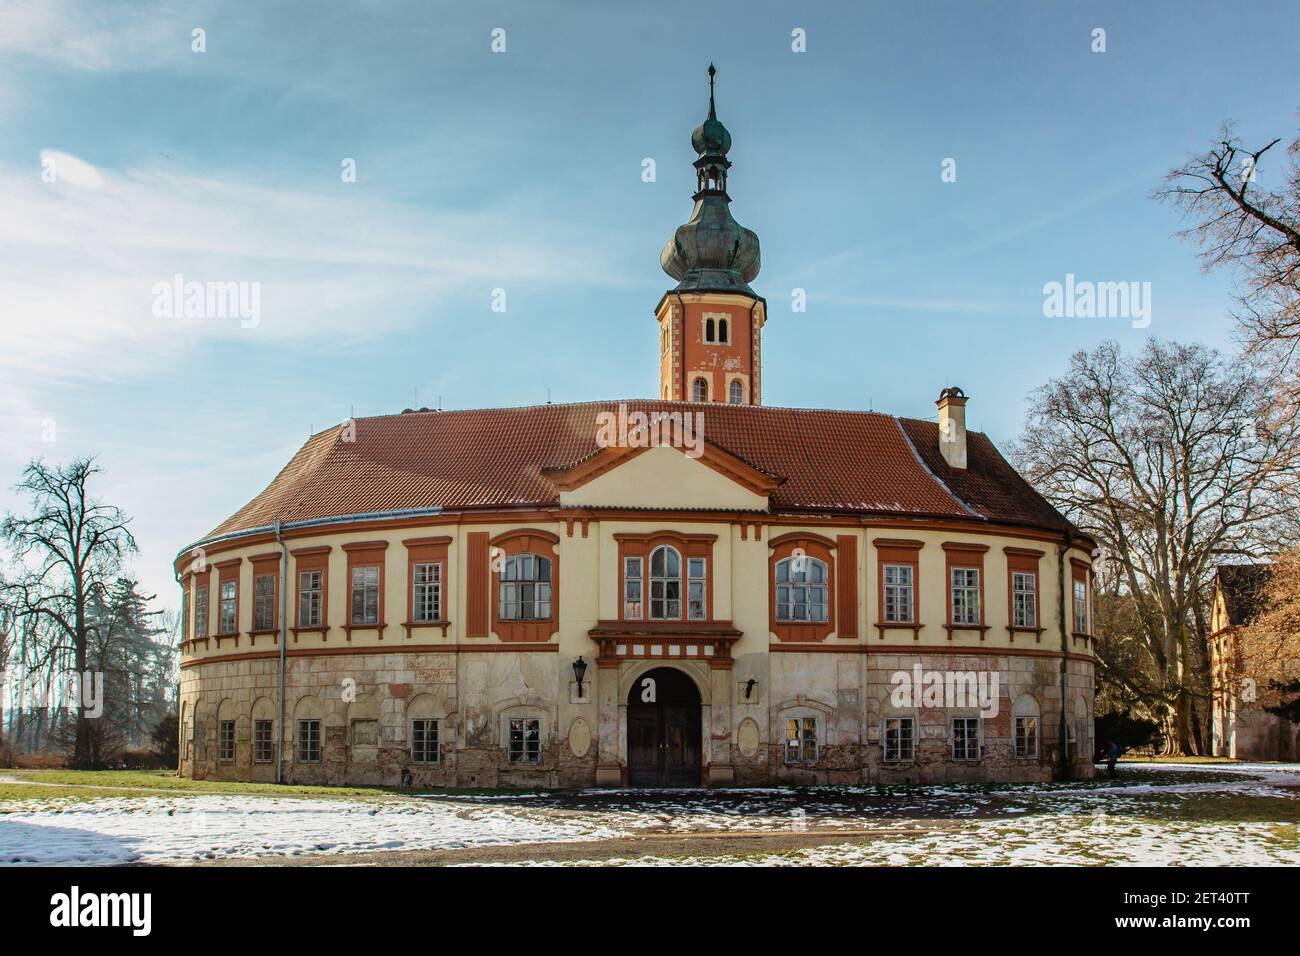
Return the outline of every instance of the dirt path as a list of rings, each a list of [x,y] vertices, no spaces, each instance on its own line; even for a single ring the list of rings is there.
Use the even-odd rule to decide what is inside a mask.
[[[539,843],[437,850],[387,851],[294,857],[207,861],[194,864],[202,866],[445,866],[465,864],[498,865],[538,862],[602,861],[646,857],[683,857],[736,856],[780,853],[828,845],[857,844],[894,837],[911,837],[942,830],[961,821],[933,821],[921,826],[844,830],[753,832],[721,832],[639,835],[604,840]]]

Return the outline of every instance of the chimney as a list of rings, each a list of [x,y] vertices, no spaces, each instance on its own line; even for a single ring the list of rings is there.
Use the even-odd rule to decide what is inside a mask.
[[[936,403],[938,408],[939,440],[940,451],[950,468],[965,470],[967,466],[967,451],[965,413],[967,398],[961,388],[954,386],[943,389]]]

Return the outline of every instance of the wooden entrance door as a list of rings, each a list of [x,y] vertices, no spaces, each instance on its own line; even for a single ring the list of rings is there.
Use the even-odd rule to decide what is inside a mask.
[[[683,673],[671,668],[658,668],[639,677],[629,693],[627,716],[628,740],[628,784],[635,787],[684,787],[699,786],[701,782],[701,700],[694,683]]]

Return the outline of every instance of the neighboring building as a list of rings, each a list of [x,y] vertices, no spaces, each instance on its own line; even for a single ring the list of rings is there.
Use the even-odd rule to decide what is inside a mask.
[[[1040,780],[1091,775],[1093,679],[1090,554],[1093,548],[1012,469],[984,435],[965,431],[966,395],[956,387],[939,394],[937,422],[878,414],[762,406],[760,343],[766,304],[749,286],[759,271],[759,238],[732,219],[726,187],[731,137],[716,117],[711,89],[708,119],[692,135],[698,178],[694,212],[662,251],[662,266],[679,283],[657,303],[662,378],[657,399],[456,411],[419,410],[351,421],[314,435],[261,494],[175,561],[186,599],[181,686],[182,773],[199,777],[273,780],[279,755],[288,781],[470,787],[553,787]],[[978,687],[994,694],[983,713],[976,699],[903,694],[899,683],[930,672],[962,692]],[[280,702],[280,615],[286,615],[283,723]],[[642,447],[647,419],[668,442]]]
[[[1292,761],[1300,759],[1300,726],[1281,716],[1269,713],[1252,700],[1253,692],[1243,681],[1251,678],[1242,669],[1242,643],[1245,627],[1251,624],[1260,611],[1263,592],[1269,577],[1270,565],[1223,565],[1216,570],[1211,611],[1211,631],[1208,642],[1213,688],[1211,711],[1211,751],[1214,755],[1249,760],[1275,760]]]

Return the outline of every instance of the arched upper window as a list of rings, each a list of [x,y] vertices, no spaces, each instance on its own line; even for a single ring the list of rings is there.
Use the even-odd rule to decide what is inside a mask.
[[[500,573],[499,614],[500,620],[548,620],[552,617],[551,604],[552,572],[550,559],[530,553],[521,553],[510,556],[503,562]]]
[[[724,318],[719,320],[718,327],[718,342],[725,344],[729,344],[728,327],[728,320]]]
[[[650,558],[650,618],[660,620],[673,620],[681,618],[681,559],[677,549],[667,545],[661,545],[652,552]]]
[[[698,402],[704,402],[708,401],[708,384],[706,379],[702,378],[695,378],[692,384],[692,400]]]
[[[778,621],[795,621],[826,622],[828,618],[827,591],[828,574],[826,562],[804,555],[793,555],[776,563],[776,616]]]
[[[743,404],[743,383],[738,379],[733,379],[729,386],[728,402],[732,404]]]
[[[711,343],[716,341],[715,334],[715,321],[712,317],[705,320],[705,341]]]

